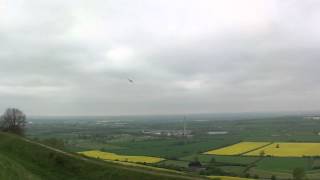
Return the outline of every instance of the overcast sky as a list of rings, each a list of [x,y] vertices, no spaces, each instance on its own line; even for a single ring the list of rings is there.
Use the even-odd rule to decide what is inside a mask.
[[[320,1],[296,0],[109,0],[0,0],[0,112],[7,107],[17,107],[32,115],[109,115],[132,114],[169,114],[176,113],[292,111],[320,110]],[[135,83],[129,83],[128,78],[132,79]]]

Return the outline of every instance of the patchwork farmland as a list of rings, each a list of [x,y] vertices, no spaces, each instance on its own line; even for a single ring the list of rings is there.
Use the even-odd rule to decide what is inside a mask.
[[[209,151],[203,154],[218,155],[232,155],[255,156],[262,156],[283,157],[315,157],[320,156],[320,143],[305,143],[299,142],[295,143],[279,142],[242,142],[233,145],[218,149]]]
[[[293,169],[300,168],[304,169],[309,180],[319,180],[320,170],[319,146],[320,140],[320,120],[305,120],[301,117],[284,117],[253,120],[217,121],[204,121],[205,117],[200,117],[186,121],[187,129],[191,131],[193,136],[183,137],[150,135],[142,132],[149,131],[165,130],[174,131],[184,127],[179,116],[175,122],[172,117],[164,118],[158,120],[150,121],[150,116],[145,119],[137,120],[142,117],[129,117],[135,121],[112,118],[110,122],[101,125],[102,119],[84,120],[56,120],[50,124],[48,120],[44,125],[35,120],[29,127],[28,135],[30,138],[49,139],[53,137],[64,139],[66,151],[80,153],[101,160],[97,160],[129,166],[136,166],[148,170],[182,172],[190,172],[208,177],[219,178],[223,180],[230,178],[225,176],[230,176],[255,179],[263,179],[270,180],[273,175],[279,180],[292,179]],[[202,168],[190,168],[190,162],[200,161]],[[207,135],[211,131],[227,131],[229,134]]]

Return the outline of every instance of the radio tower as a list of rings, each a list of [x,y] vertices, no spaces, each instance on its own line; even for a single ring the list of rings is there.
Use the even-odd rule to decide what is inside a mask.
[[[186,121],[185,123],[186,119],[186,116],[184,116],[183,127],[183,136],[186,136]]]

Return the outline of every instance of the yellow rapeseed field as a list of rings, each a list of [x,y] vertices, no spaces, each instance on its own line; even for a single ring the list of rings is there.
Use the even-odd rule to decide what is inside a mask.
[[[244,155],[251,156],[259,156],[263,151],[265,156],[270,155],[270,156],[281,157],[293,157],[312,156],[320,156],[320,143],[278,143],[276,142],[272,144],[260,149],[250,152]]]
[[[163,158],[144,156],[134,156],[118,155],[114,153],[104,152],[96,150],[92,150],[90,151],[79,152],[79,154],[82,154],[89,157],[98,158],[105,160],[120,161],[124,162],[143,163],[156,163],[164,160]]]
[[[270,143],[268,142],[241,142],[233,145],[218,149],[209,151],[203,154],[216,155],[237,155],[242,154],[247,152],[258,148],[266,145]]]

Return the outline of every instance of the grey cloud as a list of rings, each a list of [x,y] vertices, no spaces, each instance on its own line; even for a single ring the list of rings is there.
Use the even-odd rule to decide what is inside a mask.
[[[29,3],[23,1],[7,0],[0,8],[0,94],[0,109],[15,106],[25,110],[28,114],[41,115],[72,115],[76,114],[93,115],[175,113],[265,111],[314,110],[319,109],[320,93],[318,69],[320,65],[318,48],[320,43],[319,31],[320,27],[318,22],[320,5],[317,1],[256,1],[252,0],[215,2],[207,0],[195,1],[111,1],[47,1],[33,1]],[[134,79],[135,83],[128,83],[127,78]]]

